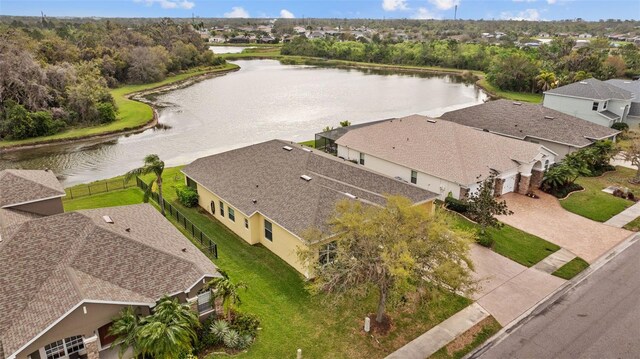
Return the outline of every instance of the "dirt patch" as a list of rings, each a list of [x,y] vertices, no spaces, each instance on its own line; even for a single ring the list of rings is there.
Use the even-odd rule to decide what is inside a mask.
[[[379,324],[376,320],[376,315],[377,314],[373,313],[366,316],[369,317],[370,321],[371,332],[369,333],[380,335],[378,336],[383,336],[389,333],[393,325],[391,318],[388,315],[384,314],[381,322]]]
[[[472,327],[452,341],[446,347],[447,354],[451,356],[452,355],[457,352],[464,349],[469,345],[473,343],[477,335],[485,328],[490,326],[499,325],[495,319],[491,316],[489,316]]]

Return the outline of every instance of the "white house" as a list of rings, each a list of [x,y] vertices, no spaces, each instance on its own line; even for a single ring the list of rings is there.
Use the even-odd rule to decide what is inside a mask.
[[[556,153],[541,145],[501,136],[443,120],[438,120],[418,115],[380,122],[351,130],[336,140],[338,157],[353,161],[370,169],[414,184],[439,195],[439,199],[443,199],[450,195],[456,198],[463,198],[478,188],[479,182],[494,173],[496,177],[495,190],[497,195],[513,192],[524,194],[539,186],[545,169],[555,161]]]
[[[592,78],[588,79],[547,91],[544,94],[543,106],[598,124],[609,127],[616,122],[626,122],[631,105],[632,93],[628,91],[605,82]]]
[[[622,89],[628,91],[632,94],[630,110],[629,110],[626,121],[632,128],[638,129],[638,124],[640,124],[640,80],[636,80],[610,79],[605,82]]]

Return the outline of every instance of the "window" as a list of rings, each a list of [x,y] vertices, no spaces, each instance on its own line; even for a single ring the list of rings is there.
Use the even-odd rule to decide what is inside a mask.
[[[235,222],[235,212],[233,208],[229,207],[228,208],[228,217],[231,221]]]
[[[223,218],[225,216],[224,207],[224,205],[222,201],[219,202],[220,208],[220,214]]]
[[[592,109],[594,111],[598,111],[599,103],[600,102],[593,102]]]
[[[417,171],[412,170],[411,173],[411,183],[416,184],[417,184]]]
[[[244,221],[244,225],[247,230],[249,227],[249,222],[247,218],[245,218]]]
[[[544,165],[544,169],[547,170],[549,169],[549,164],[550,164],[549,160],[546,160]]]
[[[319,261],[320,265],[326,265],[331,263],[336,260],[335,259],[337,254],[336,249],[337,251],[337,243],[335,242],[331,242],[321,246],[321,247],[319,251]]]
[[[359,163],[360,165],[364,165],[365,163],[364,153],[360,153],[359,158]]]
[[[102,326],[103,327],[98,328],[98,334],[100,342],[101,347],[104,348],[114,342],[117,338],[114,336],[109,335],[109,330],[112,326],[112,322],[111,322],[107,324]]]
[[[190,187],[194,189],[197,189],[197,185],[195,181],[188,177],[186,177],[186,182],[188,187]]]
[[[54,359],[63,358],[84,349],[84,344],[82,336],[73,336],[65,339],[56,341],[45,346],[45,354],[48,359]]]
[[[211,201],[210,206],[211,213],[215,215],[215,202],[213,201]]]
[[[603,104],[603,110],[606,110],[607,108],[608,101],[605,101]]]
[[[211,309],[212,309],[211,298],[211,290],[206,289],[208,290],[203,290],[202,292],[198,293],[197,297],[198,309],[198,313],[203,313]]]
[[[266,239],[270,241],[273,241],[272,227],[272,223],[265,219],[264,222],[265,228],[265,232],[264,234]]]

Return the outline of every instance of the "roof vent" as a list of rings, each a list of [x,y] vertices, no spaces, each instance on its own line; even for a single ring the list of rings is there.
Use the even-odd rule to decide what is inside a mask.
[[[291,151],[293,148],[289,146],[283,146],[282,148],[287,151]]]
[[[182,248],[181,250],[182,252],[186,252],[187,250],[186,246],[185,248]]]
[[[108,223],[113,224],[114,222],[112,218],[110,216],[106,215],[102,217],[105,222]]]
[[[427,119],[427,122],[432,123],[436,123],[437,121],[433,119]]]
[[[131,228],[126,228],[125,231],[127,232],[131,232]]]
[[[512,104],[517,106],[521,106],[523,104],[520,102],[513,102]]]
[[[312,179],[310,176],[306,175],[301,175],[300,178],[308,182]]]
[[[304,149],[303,147],[303,151],[305,151],[310,153],[313,151],[310,149],[305,147]]]
[[[257,203],[257,199],[252,199],[252,203],[255,204]]]
[[[357,196],[354,195],[350,193],[344,193],[346,197],[347,196],[349,198],[353,199],[357,199]]]
[[[549,120],[553,120],[555,118],[552,116],[544,116],[544,118]]]

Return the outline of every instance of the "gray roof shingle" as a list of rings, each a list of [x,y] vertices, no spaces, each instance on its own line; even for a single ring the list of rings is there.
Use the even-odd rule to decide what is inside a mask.
[[[0,190],[0,207],[6,207],[22,203],[58,196],[64,196],[66,192],[52,171],[7,169],[0,171],[0,183],[2,183]]]
[[[506,100],[496,100],[458,110],[445,113],[440,118],[460,124],[523,140],[529,137],[573,146],[579,148],[590,145],[596,140],[610,137],[616,135],[619,131],[544,107],[538,104],[516,103]]]
[[[634,80],[634,81],[618,79],[611,79],[606,81],[607,83],[628,91],[632,93],[632,101],[629,113],[629,115],[634,116],[640,116],[640,80]]]
[[[407,183],[370,171],[362,167],[316,150],[305,151],[302,146],[281,140],[274,140],[201,158],[183,168],[183,172],[189,177],[216,194],[229,204],[248,216],[259,212],[298,236],[311,227],[323,227],[333,212],[335,201],[348,198],[345,193],[355,195],[360,200],[381,205],[385,203],[385,194],[406,196],[416,203],[436,198],[436,194]],[[301,180],[300,175],[307,175],[311,177],[310,181]],[[290,151],[282,149],[285,145],[294,148]]]
[[[544,93],[548,94],[570,96],[598,100],[604,100],[615,99],[628,100],[632,98],[632,93],[608,83],[592,78],[584,80],[550,90]]]
[[[0,247],[0,339],[6,355],[10,355],[81,301],[110,301],[152,304],[162,296],[184,291],[204,276],[219,276],[215,265],[149,204],[76,211],[24,221],[13,226],[10,236],[3,236]],[[102,218],[107,214],[115,221],[111,225]]]

